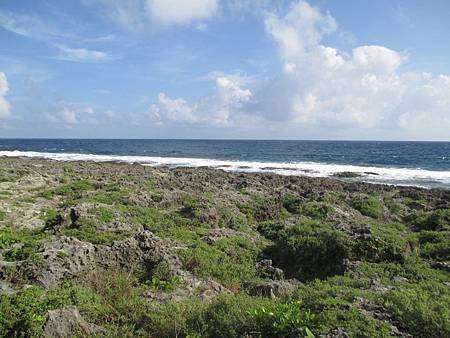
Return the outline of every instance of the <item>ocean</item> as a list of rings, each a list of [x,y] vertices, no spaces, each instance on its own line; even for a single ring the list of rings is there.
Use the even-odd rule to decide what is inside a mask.
[[[145,140],[73,139],[0,139],[0,156],[40,157],[65,161],[82,160],[103,161],[119,161],[154,166],[165,165],[175,167],[195,167],[206,166],[229,171],[254,172],[270,172],[286,175],[302,175],[316,177],[331,177],[344,172],[354,173],[359,176],[347,179],[376,183],[450,189],[450,142],[405,142],[359,141],[294,141],[272,140]]]

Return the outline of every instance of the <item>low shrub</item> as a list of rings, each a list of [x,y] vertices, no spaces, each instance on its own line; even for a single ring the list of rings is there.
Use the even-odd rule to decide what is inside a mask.
[[[257,326],[261,331],[260,334],[267,337],[304,337],[313,338],[315,337],[310,328],[314,324],[315,316],[310,310],[303,309],[301,301],[296,300],[285,303],[275,303],[267,307],[261,307],[250,310],[249,313],[256,322]]]
[[[353,245],[353,255],[355,259],[360,259],[362,258],[368,261],[375,262],[392,262],[396,261],[400,262],[405,258],[408,242],[395,227],[387,225],[380,225],[376,224],[371,226],[372,232],[369,236],[362,236],[356,239]]]
[[[350,252],[349,240],[344,233],[335,229],[328,224],[315,221],[304,221],[286,229],[280,232],[279,237],[274,240],[275,244],[267,250],[268,255],[273,259],[276,266],[282,267],[286,274],[297,278],[303,281],[310,280],[316,278],[325,278],[333,275],[342,273],[344,269],[343,262],[348,256]]]
[[[413,334],[418,337],[428,337],[433,338],[446,337],[450,337],[450,310],[448,306],[450,303],[450,293],[447,286],[441,283],[434,283],[429,280],[420,283],[401,288],[396,288],[382,295],[383,301],[383,306]]]
[[[42,332],[42,328],[47,311],[61,307],[65,304],[64,299],[50,295],[46,297],[41,289],[34,287],[30,287],[22,290],[14,294],[9,295],[0,293],[0,336],[5,337],[40,337]]]
[[[440,261],[450,261],[450,232],[438,231],[422,231],[418,233],[418,238],[420,245],[420,256],[421,256],[427,259],[432,259]]]
[[[353,201],[353,207],[364,215],[370,217],[377,219],[380,218],[383,214],[383,206],[381,201],[379,197],[372,195],[373,196],[368,196],[360,198],[357,199]]]
[[[303,204],[301,208],[301,211],[304,215],[316,220],[322,220],[326,218],[328,214],[334,210],[333,206],[329,204],[321,202],[308,202],[304,204]]]
[[[426,212],[422,210],[417,211],[405,217],[405,221],[409,224],[415,226],[419,230],[428,230],[432,231],[439,230],[450,230],[450,209],[440,209],[430,212]]]
[[[240,289],[257,278],[257,274],[255,266],[255,261],[259,254],[260,249],[246,238],[238,237],[220,239],[211,245],[209,245],[201,241],[194,244],[189,248],[180,250],[178,253],[181,258],[186,269],[203,278],[212,278],[227,287],[234,289]]]

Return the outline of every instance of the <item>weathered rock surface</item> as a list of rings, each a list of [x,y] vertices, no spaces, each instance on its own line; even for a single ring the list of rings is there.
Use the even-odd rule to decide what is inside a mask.
[[[150,267],[162,260],[165,256],[169,256],[168,251],[170,247],[167,242],[155,236],[149,231],[143,231],[126,240],[114,242],[111,246],[103,245],[94,245],[88,242],[84,242],[74,238],[62,237],[54,242],[46,243],[42,254],[43,262],[32,269],[30,278],[33,282],[46,288],[58,284],[64,280],[81,277],[89,273],[98,272],[102,270],[117,268],[129,268],[142,266],[146,267]]]
[[[63,309],[53,310],[48,312],[45,318],[43,337],[46,338],[60,338],[83,337],[89,336],[99,331],[99,327],[89,323],[84,320],[76,307],[71,307]]]
[[[266,283],[260,284],[256,286],[250,291],[253,296],[260,296],[274,298],[279,297],[286,296],[295,290],[298,285],[292,283],[287,281],[274,281]]]

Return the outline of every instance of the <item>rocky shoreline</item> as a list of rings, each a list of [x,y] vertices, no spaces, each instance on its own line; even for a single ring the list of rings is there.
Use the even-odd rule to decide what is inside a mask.
[[[0,336],[55,337],[91,336],[108,337],[232,337],[314,336],[333,337],[445,337],[450,335],[449,312],[450,288],[450,191],[349,182],[338,178],[316,178],[257,173],[232,173],[210,168],[182,168],[150,167],[137,164],[81,162],[59,162],[41,159],[0,158],[0,309]]]

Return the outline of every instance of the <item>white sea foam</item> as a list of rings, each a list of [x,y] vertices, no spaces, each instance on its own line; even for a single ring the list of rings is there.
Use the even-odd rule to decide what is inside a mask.
[[[84,161],[107,162],[113,161],[117,162],[136,163],[149,166],[194,167],[210,167],[227,171],[252,172],[270,172],[283,175],[299,175],[315,177],[329,177],[344,172],[356,173],[362,175],[359,179],[364,181],[397,184],[423,186],[438,186],[450,188],[450,171],[436,171],[420,169],[358,166],[352,165],[327,164],[308,162],[293,162],[289,163],[246,161],[238,161],[209,159],[187,158],[161,157],[139,156],[104,155],[69,153],[54,153],[23,151],[0,151],[0,156],[13,157],[32,157],[45,158],[60,161]]]

